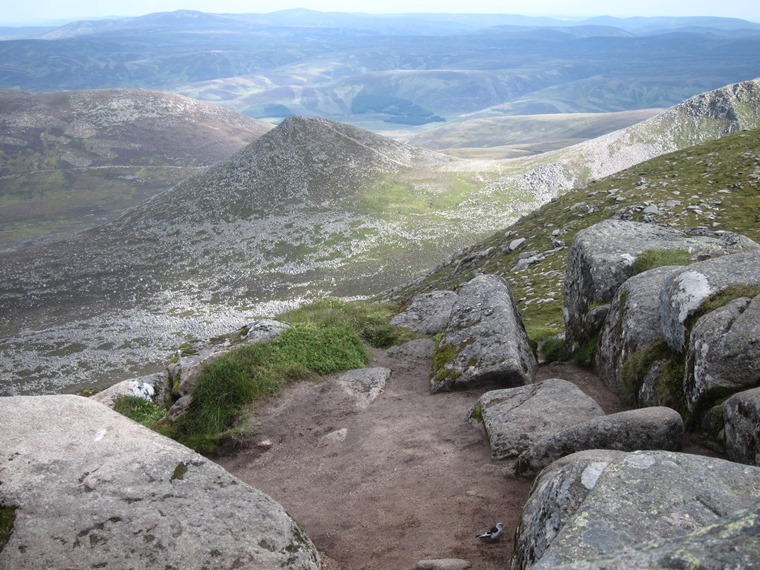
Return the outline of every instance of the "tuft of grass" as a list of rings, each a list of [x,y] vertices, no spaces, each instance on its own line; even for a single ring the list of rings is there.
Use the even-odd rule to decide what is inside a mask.
[[[544,341],[540,349],[543,354],[545,363],[548,363],[562,361],[564,357],[564,339],[560,337],[553,337]]]
[[[188,470],[188,465],[183,462],[179,462],[175,468],[170,478],[170,481],[179,480],[183,479]]]
[[[15,512],[17,507],[13,506],[0,506],[0,552],[1,552],[9,540],[14,526],[15,518]]]
[[[323,375],[364,366],[368,360],[368,354],[357,331],[348,322],[296,322],[278,338],[270,342],[239,347],[208,364],[202,372],[192,393],[192,401],[188,413],[176,421],[170,428],[171,436],[199,452],[211,453],[217,451],[224,439],[233,435],[240,436],[239,429],[243,408],[251,403],[278,392],[282,386],[295,380],[313,378]]]
[[[700,312],[703,314],[713,311],[728,304],[732,301],[739,298],[747,298],[752,299],[760,294],[760,285],[738,284],[729,287],[713,295],[702,304]]]
[[[399,307],[392,303],[377,303],[366,301],[347,302],[334,298],[325,298],[300,308],[281,314],[278,318],[283,321],[292,324],[332,325],[338,323],[345,323],[355,329],[363,340],[371,346],[378,348],[386,348],[413,338],[409,331],[390,325],[390,321],[399,311]]]
[[[672,265],[677,266],[690,264],[692,261],[690,251],[683,249],[651,249],[643,252],[637,257],[632,266],[633,276],[655,268]]]
[[[136,396],[124,395],[116,399],[114,403],[113,409],[123,415],[142,425],[150,427],[154,423],[161,419],[165,415],[166,410],[154,403],[145,399]]]
[[[661,405],[670,407],[678,411],[686,422],[691,416],[686,401],[684,390],[685,356],[671,350],[666,341],[661,340],[653,343],[634,353],[624,364],[621,371],[621,376],[624,386],[624,400],[631,405],[639,405],[638,395],[647,375],[658,362],[659,368],[654,383],[654,388]]]

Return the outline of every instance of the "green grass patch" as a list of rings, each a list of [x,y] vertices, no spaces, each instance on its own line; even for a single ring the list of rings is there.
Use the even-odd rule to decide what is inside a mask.
[[[701,314],[705,314],[709,312],[713,311],[726,305],[732,301],[739,298],[747,298],[752,299],[760,294],[760,285],[738,284],[729,287],[713,295],[704,302],[701,307]]]
[[[540,345],[540,349],[544,357],[544,362],[547,363],[562,361],[564,357],[564,339],[560,337],[553,337],[546,340]]]
[[[684,356],[671,350],[666,341],[662,340],[653,343],[636,352],[627,359],[621,370],[621,377],[624,387],[624,400],[630,405],[639,405],[639,393],[648,374],[652,371],[653,367],[659,366],[653,387],[661,405],[670,407],[678,411],[686,421],[690,416],[686,401],[683,384],[685,368],[685,360]]]
[[[161,419],[166,413],[165,409],[150,401],[136,396],[124,395],[116,399],[114,403],[113,409],[123,415],[144,426],[150,426],[155,422]]]
[[[0,552],[1,552],[9,540],[12,532],[15,520],[15,512],[17,507],[13,506],[0,506]]]
[[[192,401],[188,413],[177,420],[170,428],[170,435],[182,443],[200,452],[213,453],[228,437],[244,435],[239,428],[246,415],[240,413],[245,406],[279,391],[282,386],[295,380],[312,378],[331,373],[365,366],[368,360],[367,351],[356,329],[347,322],[296,322],[278,338],[270,342],[239,347],[211,362],[203,370],[192,393]]]
[[[692,261],[690,251],[683,249],[651,249],[643,252],[637,257],[632,266],[633,276],[654,268],[673,265],[678,266],[689,265]]]

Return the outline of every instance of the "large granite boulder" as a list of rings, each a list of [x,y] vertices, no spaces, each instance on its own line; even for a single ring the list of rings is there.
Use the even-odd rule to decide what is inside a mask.
[[[2,452],[0,456],[0,505],[16,507],[10,539],[0,553],[0,567],[48,570],[52,568],[184,568],[318,569],[321,561],[313,544],[277,502],[234,477],[219,466],[179,444],[144,428],[97,402],[77,396],[0,397],[0,421],[2,425]]]
[[[583,230],[575,236],[569,255],[564,286],[564,312],[566,336],[566,348],[571,354],[587,343],[599,331],[589,330],[585,316],[594,306],[610,302],[619,286],[633,275],[632,265],[643,251],[657,249],[674,249],[685,250],[694,256],[730,253],[752,249],[756,250],[760,247],[748,238],[730,233],[717,233],[712,236],[692,236],[679,231],[650,224],[619,220],[606,220]]]
[[[538,383],[515,388],[490,391],[482,395],[469,412],[469,421],[482,427],[489,442],[493,459],[501,459],[516,457],[534,444],[556,432],[594,417],[603,415],[603,411],[595,401],[570,382],[560,379],[548,379]]]
[[[483,275],[475,278],[463,286],[452,309],[446,331],[434,355],[432,377],[430,381],[431,391],[450,390],[491,383],[507,386],[519,386],[531,381],[538,364],[530,346],[523,322],[517,310],[509,287],[502,277],[494,275]]]
[[[567,520],[533,568],[537,569],[552,568],[566,564],[606,557],[617,551],[654,540],[665,540],[720,523],[723,518],[760,501],[760,469],[720,459],[665,451],[637,451],[607,465],[594,486],[575,512]]]
[[[760,252],[754,251],[723,256],[693,264],[674,272],[665,281],[660,293],[661,323],[662,329],[669,346],[676,351],[682,353],[687,349],[689,340],[689,320],[701,309],[704,302],[718,293],[727,292],[737,288],[748,289],[760,288]],[[745,296],[737,293],[736,297]]]
[[[597,374],[610,389],[630,404],[639,402],[638,386],[626,385],[623,376],[623,367],[632,355],[653,343],[663,339],[660,324],[659,291],[666,278],[679,267],[666,266],[653,269],[631,277],[620,286],[613,299],[603,326],[597,348],[595,362]]]
[[[749,508],[741,510],[720,520],[716,523],[685,534],[661,540],[656,540],[621,550],[599,559],[571,564],[555,566],[552,570],[628,570],[632,568],[650,568],[680,570],[687,568],[698,568],[702,570],[751,569],[757,567],[760,557],[760,502]]]
[[[723,403],[723,410],[725,430],[726,450],[728,457],[733,461],[753,465],[760,466],[760,387],[733,395]]]
[[[671,408],[663,407],[651,407],[596,417],[563,429],[533,444],[519,456],[515,469],[521,473],[535,472],[547,466],[555,460],[579,451],[594,449],[606,449],[622,451],[651,450],[679,451],[683,445],[684,426],[680,414]]]
[[[457,294],[453,291],[443,290],[424,293],[414,296],[405,311],[397,315],[390,321],[391,325],[407,328],[428,335],[434,335],[445,330],[450,316],[451,310],[457,298]]]
[[[760,294],[753,299],[739,298],[699,318],[689,337],[684,384],[684,389],[689,410],[693,412],[703,411],[730,394],[760,386]]]
[[[515,535],[513,555],[510,564],[512,570],[520,570],[529,567],[542,557],[548,546],[568,519],[578,508],[596,484],[600,475],[610,463],[625,456],[624,452],[608,450],[590,450],[572,454],[556,461],[542,471],[535,481],[529,498],[523,510]]]

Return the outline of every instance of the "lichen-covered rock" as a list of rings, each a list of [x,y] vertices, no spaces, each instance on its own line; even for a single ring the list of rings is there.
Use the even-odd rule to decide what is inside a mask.
[[[760,502],[753,506],[739,511],[720,520],[716,523],[686,534],[662,540],[656,540],[619,551],[600,559],[553,567],[553,570],[628,570],[632,568],[650,568],[680,570],[687,568],[698,568],[702,570],[748,569],[756,568],[760,557]]]
[[[752,465],[760,466],[760,388],[755,388],[734,395],[727,399],[723,404],[726,446],[727,456],[733,461]]]
[[[626,386],[622,372],[624,364],[633,354],[663,337],[660,326],[659,291],[667,276],[678,268],[673,266],[666,266],[653,269],[631,277],[620,286],[615,295],[603,326],[596,353],[596,371],[602,381],[620,397],[630,402],[638,399],[631,386]]]
[[[0,456],[0,504],[17,507],[10,539],[0,553],[0,568],[48,569],[53,568],[245,568],[264,570],[287,568],[317,570],[321,565],[314,545],[276,501],[234,477],[219,466],[179,444],[141,426],[94,401],[76,396],[0,397],[3,447]]]
[[[163,406],[170,402],[170,392],[167,380],[166,374],[162,373],[156,373],[150,375],[120,382],[101,391],[91,396],[92,399],[108,406],[113,407],[114,401],[123,396],[132,396],[141,398]]]
[[[534,483],[530,496],[524,508],[515,534],[514,549],[510,565],[512,570],[522,570],[529,567],[539,559],[570,516],[574,513],[596,483],[601,474],[610,462],[624,457],[624,452],[607,450],[590,450],[569,455],[551,464],[541,472]]]
[[[405,311],[395,316],[389,323],[395,326],[404,327],[424,334],[433,335],[443,331],[446,327],[450,316],[451,310],[458,296],[454,291],[443,290],[419,294],[412,298],[410,304]]]
[[[560,379],[548,379],[538,383],[515,388],[490,391],[482,395],[469,413],[470,422],[479,424],[483,428],[490,445],[492,457],[496,459],[515,457],[542,439],[562,429],[584,421],[590,418],[603,415],[603,411],[595,401],[570,382]]]
[[[571,426],[555,433],[533,444],[519,456],[515,469],[520,473],[535,472],[545,467],[557,459],[576,452],[593,449],[606,449],[622,451],[651,450],[662,450],[677,451],[681,449],[683,441],[684,427],[680,414],[671,408],[663,407],[653,407],[627,411],[594,418]]]
[[[452,309],[447,328],[434,356],[432,377],[430,383],[432,393],[490,383],[506,386],[519,386],[531,381],[537,366],[536,360],[530,346],[523,322],[517,310],[509,287],[502,277],[494,275],[483,275],[475,278],[463,286]]]
[[[564,315],[566,335],[566,348],[571,354],[587,343],[599,331],[587,329],[584,325],[584,316],[594,304],[607,303],[612,299],[619,286],[632,276],[632,266],[637,257],[645,251],[655,249],[678,249],[687,251],[695,256],[703,254],[727,253],[760,248],[752,240],[735,234],[723,233],[712,236],[691,236],[679,231],[650,224],[619,220],[606,220],[583,230],[576,235],[570,250],[564,286]]]
[[[696,263],[675,272],[666,279],[660,292],[661,325],[666,340],[673,350],[683,353],[688,346],[689,337],[688,324],[689,318],[696,314],[701,308],[704,302],[717,293],[724,292],[738,286],[752,288],[760,287],[760,252],[755,251],[723,256]]]
[[[560,565],[605,557],[617,551],[654,540],[668,539],[719,523],[724,518],[760,500],[760,468],[748,466],[720,459],[665,451],[637,451],[609,464],[601,474],[595,486],[564,525],[534,567],[540,569],[554,568]]]
[[[724,398],[729,394],[760,386],[760,294],[752,300],[745,298],[736,299],[724,306],[705,315],[698,320],[689,337],[689,349],[687,353],[684,389],[689,410],[693,412],[706,410],[717,400]]]

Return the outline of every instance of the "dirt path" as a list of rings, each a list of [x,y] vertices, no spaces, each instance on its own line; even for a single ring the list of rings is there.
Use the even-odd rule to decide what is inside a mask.
[[[486,389],[431,395],[428,386],[430,359],[393,358],[380,351],[374,353],[371,365],[390,368],[393,372],[383,394],[365,410],[359,410],[351,397],[335,381],[296,384],[286,389],[280,398],[259,405],[256,410],[262,438],[273,442],[269,450],[253,446],[217,461],[230,472],[279,501],[299,523],[324,556],[327,570],[412,569],[418,560],[436,558],[463,558],[479,570],[504,569],[509,559],[515,527],[532,482],[511,476],[511,463],[490,459],[490,450],[480,431],[466,422],[467,410]],[[541,369],[540,378],[561,377],[574,382],[598,400],[608,414],[622,409],[618,400],[594,376],[573,366],[555,366]],[[500,521],[506,523],[505,539],[496,544],[482,544],[474,535]]]

